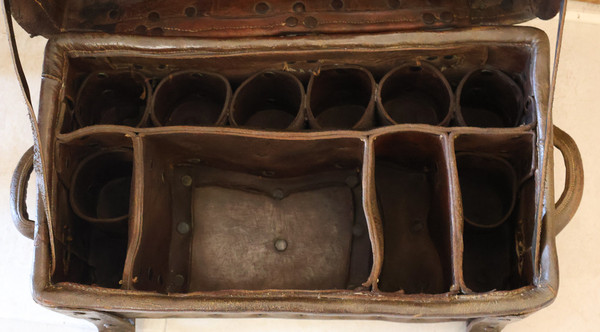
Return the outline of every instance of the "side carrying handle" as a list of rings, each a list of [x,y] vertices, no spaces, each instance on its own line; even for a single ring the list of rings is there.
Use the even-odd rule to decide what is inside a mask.
[[[18,231],[27,238],[33,239],[35,222],[30,220],[27,212],[26,201],[27,185],[33,170],[33,165],[34,151],[32,146],[22,156],[15,170],[12,178],[10,194],[10,205],[13,221]]]
[[[31,126],[33,135],[33,144],[32,155],[29,159],[35,158],[35,162],[31,161],[38,177],[38,190],[41,197],[40,201],[43,205],[45,216],[45,220],[48,226],[48,232],[50,239],[55,239],[53,234],[54,230],[50,206],[48,188],[46,187],[47,181],[46,172],[47,168],[45,165],[46,161],[43,149],[41,147],[41,136],[35,112],[31,102],[31,98],[25,75],[20,60],[12,21],[12,17],[10,7],[10,0],[0,0],[1,7],[4,18],[7,35],[14,69],[25,100],[27,111]],[[51,257],[52,261],[51,265],[50,274],[54,273],[56,265],[56,254],[54,241],[50,240],[50,245]],[[26,232],[21,231],[24,235],[33,238],[33,226],[24,227],[31,230]],[[15,210],[16,204],[13,204],[13,213],[20,210]],[[19,217],[18,226],[21,225],[21,218]],[[26,225],[33,225],[33,223],[25,224]],[[17,228],[21,230],[20,226]]]
[[[554,146],[560,150],[563,156],[566,170],[565,183],[565,187],[562,194],[556,204],[554,220],[554,227],[557,235],[568,224],[576,212],[582,199],[584,183],[584,175],[582,159],[578,148],[574,140],[565,132],[555,125],[553,130],[554,134]]]

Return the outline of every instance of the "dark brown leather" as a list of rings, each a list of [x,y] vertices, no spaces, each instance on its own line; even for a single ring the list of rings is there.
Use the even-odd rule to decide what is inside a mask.
[[[74,35],[54,39],[48,49],[48,59],[44,71],[46,88],[42,96],[42,123],[55,123],[60,113],[54,101],[59,91],[53,88],[56,81],[67,81],[65,96],[75,96],[77,89],[67,83],[76,76],[78,70],[89,68],[103,68],[105,61],[103,57],[110,56],[112,65],[118,67],[135,65],[143,72],[151,77],[165,71],[140,55],[151,52],[155,58],[165,54],[170,56],[160,58],[161,68],[176,71],[184,66],[189,67],[194,63],[208,65],[216,71],[221,72],[233,82],[240,82],[253,72],[270,68],[277,64],[306,81],[309,77],[305,74],[329,63],[352,63],[364,65],[379,78],[390,69],[409,58],[417,58],[439,66],[456,61],[456,65],[446,71],[450,81],[458,82],[470,66],[474,68],[485,61],[511,72],[526,70],[516,59],[527,59],[530,51],[538,53],[548,49],[543,36],[535,30],[522,28],[507,28],[490,30],[447,32],[445,41],[439,40],[435,34],[422,33],[370,36],[367,45],[380,45],[376,50],[365,46],[366,40],[342,37],[327,39],[328,50],[321,50],[322,37],[310,37],[294,38],[279,43],[243,40],[224,42],[209,40],[165,40],[158,38],[145,38],[121,37]],[[200,160],[222,166],[224,160],[244,160],[243,166],[262,174],[265,164],[256,157],[261,148],[272,148],[274,143],[281,144],[281,151],[296,151],[288,145],[293,141],[310,141],[320,139],[367,139],[368,145],[359,154],[367,153],[361,169],[364,197],[360,203],[364,208],[372,250],[373,263],[372,268],[361,282],[367,287],[372,286],[374,294],[381,294],[393,302],[399,294],[377,292],[377,281],[385,256],[383,244],[395,240],[384,239],[382,224],[372,176],[376,168],[371,142],[376,141],[378,137],[399,131],[407,133],[402,137],[420,137],[426,133],[432,137],[442,136],[442,152],[432,160],[446,160],[448,171],[437,171],[451,183],[457,181],[451,170],[455,167],[452,160],[446,157],[452,150],[452,141],[447,138],[448,131],[470,138],[474,133],[484,134],[479,128],[438,128],[421,125],[406,125],[399,127],[383,128],[365,132],[329,131],[318,133],[293,133],[267,132],[230,128],[175,127],[151,128],[133,128],[109,126],[89,127],[75,130],[62,126],[45,126],[43,132],[48,133],[47,147],[54,157],[58,177],[68,179],[69,172],[64,165],[66,159],[60,151],[73,151],[73,156],[86,156],[85,149],[97,149],[96,141],[101,146],[127,145],[134,148],[134,177],[132,197],[139,197],[132,201],[132,214],[129,226],[130,239],[123,274],[123,285],[128,291],[102,289],[101,293],[108,295],[105,300],[116,306],[119,292],[126,294],[146,294],[156,301],[156,296],[134,290],[142,285],[142,278],[148,279],[148,267],[136,262],[157,262],[156,268],[152,269],[152,278],[156,283],[160,274],[165,288],[173,282],[179,284],[177,275],[169,276],[168,265],[159,262],[174,261],[168,256],[181,251],[172,245],[167,252],[154,244],[165,241],[164,234],[175,234],[177,224],[167,224],[167,228],[151,230],[152,225],[164,227],[163,220],[172,220],[172,211],[154,202],[170,201],[168,191],[158,190],[163,179],[176,184],[178,177],[170,178],[168,173],[162,174],[163,170],[170,170],[169,164],[175,165],[186,162],[181,153],[194,150],[195,138],[200,137],[208,149]],[[453,295],[460,289],[468,290],[462,281],[460,224],[456,209],[459,205],[455,202],[446,217],[449,223],[443,223],[447,236],[440,236],[431,230],[444,229],[439,226],[429,226],[432,241],[440,258],[444,287],[442,291]],[[508,143],[513,135],[521,137],[532,129],[533,123],[513,129],[491,129],[484,133],[497,141]],[[439,304],[433,306],[428,315],[454,312],[456,303],[450,305],[448,294],[432,295],[430,302]],[[344,298],[363,299],[355,304],[364,311],[370,291],[357,291],[361,295],[351,296],[342,290],[334,291],[320,291],[320,294],[335,292]],[[309,289],[301,291],[281,290],[275,294],[284,294],[290,306],[298,296],[312,297],[315,291]],[[533,69],[535,80],[543,80],[547,73],[547,58],[539,56]],[[227,136],[230,141],[235,136],[244,137],[242,141],[273,142],[268,144],[252,144],[245,147],[234,143],[222,143]],[[68,273],[64,275],[55,274],[52,281],[70,289],[64,281],[77,281],[76,275]],[[265,296],[273,291],[255,291],[248,293],[240,291],[219,291],[235,296]],[[543,100],[547,91],[541,89],[539,84],[525,85],[528,92],[540,96],[535,100]],[[521,49],[503,46],[503,40],[520,40],[531,47]],[[403,312],[410,312],[410,304],[424,296],[405,294]],[[476,295],[463,295],[469,301],[483,303],[496,295]],[[227,145],[240,156],[228,157],[219,162]],[[509,291],[517,299],[526,291],[539,289],[535,287]],[[511,308],[519,307],[516,302],[511,302],[511,296],[503,295],[502,306],[510,304]],[[180,151],[172,160],[158,157],[167,151]],[[169,296],[175,306],[186,306],[184,298]],[[529,261],[528,280],[532,279],[537,272],[534,263]],[[458,197],[457,189],[451,189],[443,200],[450,204],[450,197]],[[535,113],[536,123],[545,123],[545,111]],[[320,309],[310,306],[312,312],[326,312],[334,307],[318,305]],[[62,65],[67,60],[72,69],[63,77]],[[390,45],[405,45],[410,51],[401,49],[387,50]],[[76,286],[94,293],[94,286]],[[424,48],[416,53],[413,47],[417,42]],[[217,54],[227,54],[227,61],[220,61]],[[139,306],[144,304],[131,300],[127,306]],[[193,306],[201,310],[207,308],[196,301]],[[443,51],[437,51],[432,54],[430,50],[444,45]],[[204,296],[205,292],[188,294],[193,297]],[[168,148],[164,144],[171,141],[177,148]],[[60,142],[57,151],[49,142]],[[376,306],[368,310],[385,311],[382,307]],[[543,111],[543,103],[537,103],[535,108]],[[539,182],[535,182],[535,192],[540,192]],[[61,253],[68,249],[58,242]],[[511,56],[499,56],[500,52],[510,52]],[[161,290],[147,284],[144,289]],[[349,48],[355,49],[352,53],[339,51]],[[286,165],[272,160],[269,165]],[[77,161],[72,156],[70,170]],[[230,66],[233,60],[238,61],[239,66]],[[47,298],[48,293],[42,289],[40,294]],[[471,315],[480,315],[481,311],[471,311]],[[169,307],[166,302],[159,301],[162,307]],[[56,196],[65,189],[56,188]],[[536,249],[533,245],[530,249],[533,257]],[[61,217],[62,222],[68,224],[68,218]],[[318,156],[315,150],[309,149],[314,156]],[[317,63],[312,62],[313,57],[320,59]],[[74,257],[70,269],[75,268]],[[61,272],[67,266],[61,263]],[[438,215],[431,218],[441,220]],[[539,302],[531,301],[528,306]],[[525,214],[532,216],[531,210]],[[185,143],[184,137],[191,143]]]
[[[341,65],[321,68],[311,76],[307,90],[307,117],[310,128],[322,130],[342,130],[347,129],[362,130],[374,127],[375,121],[374,115],[376,92],[376,83],[371,72],[361,66],[348,66]]]
[[[393,69],[384,76],[377,91],[377,101],[378,115],[381,122],[389,125],[398,124],[420,123],[444,126],[449,124],[454,115],[454,94],[446,78],[437,68],[426,63],[415,62],[417,63],[406,63]]]
[[[30,122],[33,136],[33,168],[37,175],[37,183],[39,198],[44,212],[48,217],[46,222],[53,226],[52,219],[50,198],[48,185],[50,181],[48,174],[48,167],[44,148],[42,146],[40,127],[37,119],[35,110],[33,108],[28,84],[20,60],[12,22],[12,13],[9,0],[3,0],[2,7],[12,60],[15,71],[26,105],[28,118]],[[50,246],[52,254],[52,260],[51,269],[55,269],[55,250],[54,243],[50,242]],[[52,226],[48,230],[52,239],[53,230]]]
[[[230,84],[226,78],[218,74],[190,70],[169,74],[155,88],[149,107],[152,124],[156,126],[191,125],[205,126],[210,125],[224,126],[227,122],[232,93]]]
[[[27,185],[33,171],[33,147],[30,147],[21,158],[15,170],[11,185],[11,212],[14,224],[18,231],[27,238],[33,239],[35,222],[29,219],[26,203]]]
[[[312,33],[338,33],[373,32],[464,27],[483,25],[509,25],[536,18],[549,19],[556,15],[560,7],[561,0],[508,0],[504,1],[474,0],[403,1],[393,0],[310,0],[300,1],[292,0],[278,1],[242,0],[235,1],[223,0],[201,1],[177,0],[164,0],[148,2],[140,0],[130,1],[117,0],[112,2],[68,0],[10,0],[17,20],[30,34],[48,36],[66,32],[105,32],[117,34],[127,34],[157,36],[188,36],[221,37],[294,35]]]
[[[547,102],[548,71],[547,38],[537,30],[522,28],[454,30],[441,34],[422,32],[360,36],[321,36],[218,40],[149,38],[67,33],[53,39],[47,48],[40,107],[40,130],[45,158],[53,202],[48,213],[57,223],[52,223],[40,212],[33,295],[46,306],[87,310],[114,311],[125,317],[208,316],[217,312],[240,316],[243,311],[287,317],[302,315],[411,320],[471,319],[493,315],[514,316],[533,312],[556,297],[557,269],[552,225],[553,203],[551,153],[548,148],[551,124]],[[378,78],[397,65],[413,60],[431,63],[454,85],[471,69],[487,63],[515,75],[527,95],[535,96],[520,127],[492,129],[402,125],[365,131],[279,132],[213,127],[132,128],[108,125],[80,128],[70,113],[82,78],[92,70],[124,69],[141,71],[155,82],[169,73],[188,68],[207,69],[221,73],[236,86],[256,71],[285,70],[307,84],[309,77],[330,64],[363,65]],[[531,175],[517,193],[517,206],[499,237],[505,240],[493,248],[469,239],[473,234],[462,221],[461,198],[455,154],[464,151],[499,154],[511,161],[519,175]],[[107,230],[80,221],[66,203],[75,169],[89,154],[116,147],[133,150],[131,205],[127,230]],[[249,231],[246,248],[268,248],[270,257],[286,257],[297,272],[281,271],[255,252],[241,253],[231,228],[240,215],[262,227],[264,222],[272,222],[273,228],[237,226],[241,232]],[[268,207],[272,214],[237,213],[231,200],[255,207]],[[500,282],[493,279],[471,281],[479,268],[488,274],[501,265]],[[309,221],[290,233],[284,227],[292,214]],[[304,254],[293,253],[294,244],[305,241],[312,243]],[[484,16],[496,10],[482,2],[477,9]],[[205,227],[208,219],[217,218],[227,223]],[[368,23],[359,30],[380,29]],[[251,276],[237,275],[239,266]],[[209,233],[213,242],[200,242]],[[482,260],[499,264],[471,264]],[[204,263],[217,270],[203,271]],[[217,269],[224,259],[225,270]],[[147,19],[157,23],[156,14]],[[238,260],[243,253],[251,259]],[[238,276],[229,280],[218,276]]]

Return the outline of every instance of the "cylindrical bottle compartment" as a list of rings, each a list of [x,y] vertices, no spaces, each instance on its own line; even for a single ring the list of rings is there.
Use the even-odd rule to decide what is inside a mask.
[[[74,109],[74,115],[80,127],[101,124],[114,124],[135,127],[147,125],[149,117],[153,126],[193,125],[198,126],[228,126],[227,116],[231,126],[259,129],[286,130],[303,130],[307,119],[310,128],[324,130],[357,130],[370,129],[379,125],[414,124],[426,124],[440,126],[456,125],[460,126],[509,128],[531,123],[533,109],[525,107],[523,91],[520,85],[505,73],[488,65],[468,72],[459,83],[455,96],[445,76],[437,67],[425,62],[408,62],[388,72],[377,85],[370,71],[360,66],[348,65],[320,68],[310,75],[306,94],[300,78],[307,79],[289,72],[270,70],[260,72],[245,80],[233,95],[228,78],[216,73],[188,70],[172,73],[162,79],[153,92],[148,79],[131,71],[95,72],[87,77],[79,90]],[[378,123],[374,118],[376,102]]]
[[[535,162],[534,145],[535,137],[533,133],[517,134],[462,134],[452,135],[456,154],[456,165],[461,199],[462,233],[462,269],[465,292],[485,292],[497,290],[510,290],[529,285],[533,282],[534,263],[531,256],[534,244],[536,212],[535,193],[535,179],[532,175],[532,168]]]
[[[377,102],[379,119],[384,124],[426,124],[443,126],[448,124],[453,114],[453,94],[449,84],[441,72],[431,65],[424,63],[417,64],[405,64],[394,69],[384,76],[379,85]]]
[[[128,219],[133,165],[132,160],[132,151],[125,149],[115,149],[102,151],[92,155],[83,160],[75,171],[70,188],[70,201],[74,214],[87,221],[97,223],[116,223]]]
[[[463,207],[463,213],[465,221],[476,227],[491,228],[499,226],[510,216],[514,207],[516,198],[517,182],[515,170],[506,160],[495,156],[466,153],[456,155]]]
[[[310,127],[316,129],[367,129],[373,126],[374,101],[376,86],[373,76],[368,70],[357,66],[345,66],[325,69],[321,69],[318,73],[312,76],[308,86],[307,96],[307,110]]]
[[[298,130],[304,128],[304,88],[301,82],[293,75],[285,72],[275,71],[266,71],[257,74],[246,80],[236,91],[234,95],[230,112],[230,121],[233,126],[266,129],[277,129]]]
[[[457,96],[456,119],[460,126],[487,127],[514,127],[518,125],[522,117],[524,105],[522,90],[513,79],[501,71],[490,67],[485,67],[473,71],[467,74],[461,81],[457,89]]]
[[[231,88],[227,79],[221,75],[217,74],[194,71],[184,71],[169,75],[160,82],[152,98],[151,107],[151,118],[154,126],[166,126],[187,125],[198,126],[225,125],[227,118],[227,110],[231,96]]]
[[[147,102],[151,89],[145,77],[138,73],[130,71],[113,71],[109,72],[98,72],[90,74],[83,83],[77,95],[75,106],[75,115],[80,127],[103,124],[120,125],[135,127],[143,125],[147,118]]]

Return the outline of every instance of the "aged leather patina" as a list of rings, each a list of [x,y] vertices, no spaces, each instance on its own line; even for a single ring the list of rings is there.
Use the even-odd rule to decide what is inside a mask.
[[[36,143],[16,169],[12,190],[13,215],[19,231],[35,240],[34,295],[36,302],[60,312],[91,321],[102,330],[133,330],[134,318],[235,317],[325,317],[423,322],[465,320],[470,331],[496,330],[553,302],[559,283],[554,238],[575,213],[582,195],[583,173],[578,149],[570,137],[552,125],[551,108],[555,74],[551,79],[548,37],[538,29],[508,25],[538,17],[553,18],[562,3],[557,0],[517,1],[342,1],[54,1],[4,0],[16,20],[30,33],[50,38],[45,53],[38,119],[29,104]],[[24,201],[26,182],[34,165],[39,177],[39,221],[28,221]],[[553,144],[562,151],[567,170],[566,189],[555,204],[553,181]]]

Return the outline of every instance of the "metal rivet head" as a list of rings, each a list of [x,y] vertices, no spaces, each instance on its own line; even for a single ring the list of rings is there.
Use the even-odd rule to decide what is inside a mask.
[[[119,11],[116,9],[114,9],[109,11],[108,15],[110,19],[117,19],[117,18],[119,15]]]
[[[388,0],[388,6],[393,9],[396,9],[400,7],[400,0]]]
[[[143,25],[140,25],[138,26],[134,29],[135,33],[140,34],[145,34],[147,31],[147,27]]]
[[[197,11],[195,7],[187,7],[185,10],[185,15],[188,17],[192,17],[196,15]]]
[[[277,239],[274,243],[274,245],[277,251],[281,252],[286,250],[288,245],[286,240],[282,239]]]
[[[160,16],[158,12],[150,12],[148,15],[148,19],[151,21],[155,22],[160,20]]]
[[[449,12],[443,12],[440,14],[440,18],[443,22],[448,23],[452,22],[454,20],[454,16],[453,13]]]
[[[270,8],[270,6],[265,2],[259,2],[261,3],[257,3],[255,7],[255,11],[260,14],[264,14],[268,12]]]
[[[190,231],[190,226],[188,223],[184,222],[179,222],[177,226],[177,232],[183,235],[188,234]]]
[[[294,4],[293,7],[294,12],[298,13],[305,12],[305,6],[302,2],[298,2]]]
[[[354,237],[359,237],[363,235],[364,233],[364,227],[360,224],[355,224],[352,229],[352,233]]]
[[[275,175],[275,172],[273,171],[266,170],[262,172],[262,175],[266,177],[271,177]]]
[[[344,4],[342,0],[333,0],[331,3],[332,8],[336,10],[339,10],[343,8]]]
[[[181,177],[181,181],[183,185],[187,187],[191,186],[192,182],[192,180],[191,176],[187,175],[185,175]]]
[[[155,35],[156,36],[161,35],[165,32],[164,31],[163,29],[159,27],[154,27],[156,28],[153,28],[149,31],[151,35]]]
[[[309,16],[305,18],[303,23],[305,27],[310,28],[314,28],[317,26],[318,22],[316,18],[311,16]]]
[[[424,13],[422,17],[424,23],[429,25],[434,23],[435,21],[436,20],[434,15],[430,13]]]
[[[354,175],[350,175],[352,176],[348,176],[345,180],[345,183],[351,188],[352,188],[358,185],[359,181],[359,180],[358,176]]]
[[[284,198],[284,193],[282,189],[275,189],[272,193],[272,197],[276,199],[280,200]]]
[[[416,220],[411,227],[411,231],[414,233],[420,232],[420,231],[424,229],[424,225],[422,221]]]
[[[174,276],[173,280],[173,284],[175,287],[179,287],[183,286],[185,282],[185,278],[180,274],[178,274]]]
[[[295,27],[298,23],[298,19],[294,17],[288,17],[285,22],[288,27]]]

